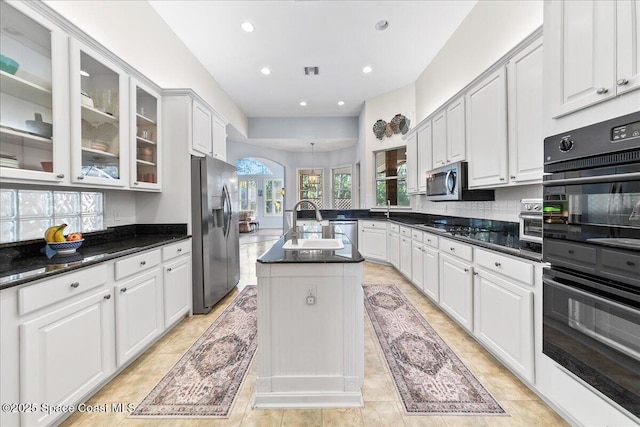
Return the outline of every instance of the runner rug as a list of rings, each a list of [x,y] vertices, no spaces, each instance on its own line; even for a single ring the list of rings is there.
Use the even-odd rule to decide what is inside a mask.
[[[257,320],[256,314],[257,300],[256,286],[248,286],[243,290],[142,401],[131,416],[194,418],[227,418],[244,379],[256,350]]]
[[[365,306],[393,379],[406,411],[410,415],[506,415],[505,411],[429,324],[394,285],[364,285]]]

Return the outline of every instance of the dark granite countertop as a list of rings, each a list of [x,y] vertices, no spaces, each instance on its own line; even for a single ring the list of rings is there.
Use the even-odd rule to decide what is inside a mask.
[[[357,242],[351,242],[345,233],[344,234],[339,225],[330,225],[326,226],[314,225],[307,226],[299,226],[299,239],[327,238],[337,238],[341,237],[344,244],[344,248],[339,250],[286,250],[282,248],[285,242],[291,239],[292,230],[290,230],[283,236],[266,252],[258,258],[257,262],[266,264],[279,263],[354,263],[363,262],[364,258],[358,251]]]
[[[189,238],[186,233],[187,229],[186,224],[160,224],[158,225],[134,225],[111,228],[104,231],[84,234],[84,244],[75,253],[67,255],[55,255],[49,259],[42,250],[45,245],[43,240],[31,241],[0,245],[0,290],[37,280],[54,276],[117,258],[140,252]]]
[[[412,212],[397,212],[391,211],[388,219],[383,211],[360,210],[320,210],[323,218],[329,221],[347,219],[359,219],[386,220],[402,225],[414,227],[437,235],[533,261],[542,262],[542,244],[519,241],[519,223],[513,222],[475,218],[453,217]],[[316,217],[313,210],[302,210],[298,212],[298,219],[312,219]]]

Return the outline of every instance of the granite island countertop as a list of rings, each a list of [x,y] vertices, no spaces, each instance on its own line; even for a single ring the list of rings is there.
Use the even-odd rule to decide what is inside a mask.
[[[298,226],[300,239],[341,238],[344,245],[344,249],[334,250],[285,250],[283,247],[286,242],[291,239],[292,230],[290,230],[284,235],[267,251],[257,259],[257,262],[266,264],[281,263],[357,263],[362,262],[366,259],[358,252],[357,242],[352,242],[342,230],[339,225],[330,225],[326,226],[316,225],[310,225]]]
[[[186,224],[163,224],[161,225],[134,225],[111,228],[104,231],[86,234],[84,243],[75,253],[67,255],[56,255],[50,258],[40,251],[45,247],[44,241],[34,241],[0,245],[0,290],[30,282],[54,276],[117,258],[126,256],[190,238],[187,234]]]

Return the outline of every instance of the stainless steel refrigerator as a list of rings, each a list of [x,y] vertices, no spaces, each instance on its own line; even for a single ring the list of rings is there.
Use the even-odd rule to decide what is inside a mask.
[[[209,156],[205,157],[192,156],[191,163],[192,190],[193,294],[193,313],[204,314],[209,312],[217,302],[236,286],[240,278],[239,261],[238,199],[238,181],[236,168],[232,165]]]

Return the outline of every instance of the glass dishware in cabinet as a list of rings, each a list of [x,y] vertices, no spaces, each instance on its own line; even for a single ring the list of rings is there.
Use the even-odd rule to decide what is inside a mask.
[[[161,184],[160,168],[161,162],[161,134],[160,123],[161,99],[160,94],[132,78],[130,82],[131,118],[130,140],[132,140],[130,156],[131,161],[130,174],[131,188],[143,190],[161,190]]]
[[[68,110],[66,96],[54,96],[54,91],[59,95],[68,89],[64,69],[67,36],[49,21],[33,13],[29,7],[19,3],[11,5],[0,1],[0,174],[3,180],[15,180],[62,181],[68,168],[68,147],[59,141],[68,141],[68,131],[59,122],[65,118],[55,112]]]
[[[77,183],[113,186],[125,186],[128,181],[128,141],[128,77],[122,69],[92,49],[72,39],[70,43],[71,85],[72,181]]]

